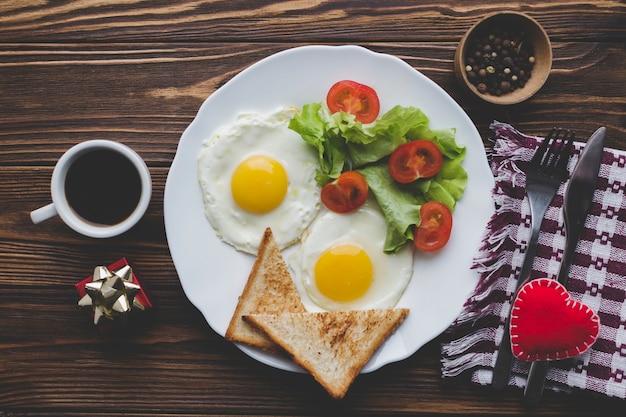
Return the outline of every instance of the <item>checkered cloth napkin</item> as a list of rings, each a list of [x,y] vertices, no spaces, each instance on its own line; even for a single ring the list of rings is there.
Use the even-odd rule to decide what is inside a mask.
[[[525,167],[542,139],[522,134],[507,124],[494,122],[491,127],[494,134],[494,145],[491,166],[496,182],[493,194],[496,211],[488,225],[481,248],[475,257],[473,266],[480,274],[480,279],[473,293],[467,301],[462,312],[447,331],[448,340],[442,346],[442,374],[444,379],[463,375],[480,384],[490,384],[498,346],[502,338],[504,326],[513,301],[517,277],[520,271],[530,234],[530,214],[525,192]],[[588,216],[573,259],[567,287],[573,298],[587,305],[599,314],[601,325],[599,338],[590,350],[574,358],[553,362],[547,374],[546,388],[559,391],[589,390],[615,397],[626,398],[626,199],[624,195],[626,186],[626,152],[605,148],[592,209]],[[564,188],[562,184],[544,219],[531,278],[545,277],[556,278],[562,257],[565,240],[562,207]],[[529,363],[514,360],[510,385],[525,387]],[[569,173],[573,168],[585,143],[575,143],[575,150],[569,162]]]

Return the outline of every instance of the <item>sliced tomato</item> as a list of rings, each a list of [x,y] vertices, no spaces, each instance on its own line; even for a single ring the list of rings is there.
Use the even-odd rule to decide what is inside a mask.
[[[329,110],[333,113],[341,111],[355,115],[356,120],[366,124],[375,121],[380,111],[380,104],[377,94],[374,89],[366,85],[350,80],[343,80],[334,84],[330,89],[327,95],[327,103]]]
[[[421,178],[426,178],[431,177],[437,174],[441,168],[443,163],[443,155],[441,151],[433,141],[427,140],[416,140],[398,146],[391,154],[389,160],[389,170],[392,177],[397,181],[401,183],[409,183]]]
[[[440,202],[432,201],[424,204],[420,209],[421,222],[414,230],[414,243],[417,249],[421,251],[428,252],[436,251],[444,247],[447,243],[450,237],[452,225],[452,215],[447,206]]]
[[[332,211],[338,213],[347,213],[356,209],[366,202],[368,194],[368,186],[365,177],[360,173],[353,171],[346,171],[340,175],[337,179],[327,184],[322,188],[321,195],[322,202]]]

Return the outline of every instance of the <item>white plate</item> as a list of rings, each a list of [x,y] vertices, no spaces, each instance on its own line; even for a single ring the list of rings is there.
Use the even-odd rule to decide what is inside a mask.
[[[282,106],[293,105],[300,107],[307,103],[323,101],[330,86],[340,79],[351,79],[371,86],[377,91],[381,104],[381,114],[395,105],[415,106],[423,110],[429,118],[432,128],[456,127],[457,141],[467,147],[467,155],[464,165],[470,177],[467,188],[454,213],[454,225],[451,240],[441,252],[429,256],[417,255],[415,259],[414,275],[398,305],[412,309],[406,320],[373,356],[362,372],[370,372],[388,363],[407,358],[446,329],[458,314],[464,302],[477,283],[478,274],[470,269],[471,262],[489,218],[494,210],[491,195],[494,179],[489,169],[481,139],[473,123],[456,102],[441,88],[402,60],[392,56],[372,52],[359,46],[308,46],[290,49],[265,58],[241,72],[205,100],[194,120],[183,133],[167,179],[164,197],[164,210],[166,234],[172,257],[183,288],[188,298],[202,313],[213,330],[223,337],[255,258],[237,251],[219,240],[204,214],[200,188],[197,181],[196,160],[203,141],[222,125],[232,122],[238,113],[251,111],[269,113]],[[289,360],[263,351],[239,345],[245,353],[266,364],[289,371],[302,371],[299,367]]]

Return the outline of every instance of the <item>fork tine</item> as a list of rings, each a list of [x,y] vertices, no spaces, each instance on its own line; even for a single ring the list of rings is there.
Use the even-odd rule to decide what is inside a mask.
[[[540,145],[536,150],[530,162],[530,165],[538,168],[544,162],[544,158],[548,150],[548,146],[550,143],[555,132],[558,138],[558,132],[555,126],[550,132],[544,139]]]
[[[562,149],[559,156],[559,160],[557,163],[556,170],[560,172],[566,171],[568,162],[569,160],[569,156],[572,150],[575,137],[575,132],[571,132],[568,130],[562,140],[563,144]]]
[[[558,161],[564,159],[559,157],[563,154],[562,152],[564,145],[564,140],[570,132],[568,130],[562,140],[560,137],[562,130],[558,129],[557,133],[549,147],[544,160],[543,166],[547,171],[554,172],[558,166]],[[559,142],[559,138],[561,141]]]
[[[567,172],[567,165],[573,144],[574,132],[567,130],[562,138],[560,138],[561,129],[559,129],[553,141],[550,145],[540,169],[547,175],[558,177],[564,177]],[[558,143],[557,139],[561,139]]]
[[[542,162],[542,167],[548,170],[552,170],[555,166],[559,155],[562,142],[559,142],[558,140],[562,131],[561,129],[558,129],[556,134],[551,142]]]
[[[547,148],[541,156],[541,159],[538,166],[536,167],[539,172],[546,173],[550,173],[554,170],[560,151],[560,146],[559,139],[562,132],[562,129],[554,127],[551,131],[549,135],[544,139],[545,147]]]

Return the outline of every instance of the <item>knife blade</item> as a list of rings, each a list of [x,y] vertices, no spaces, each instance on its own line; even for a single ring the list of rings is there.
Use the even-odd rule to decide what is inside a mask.
[[[580,235],[584,227],[585,220],[593,202],[593,197],[604,151],[604,141],[606,130],[604,126],[594,132],[588,140],[578,159],[564,193],[563,211],[566,237],[565,247],[557,279],[561,284],[565,285],[569,276],[570,267]],[[531,364],[527,384],[524,391],[525,400],[529,403],[533,404],[538,402],[542,396],[546,377],[549,366],[549,361],[536,361]]]

